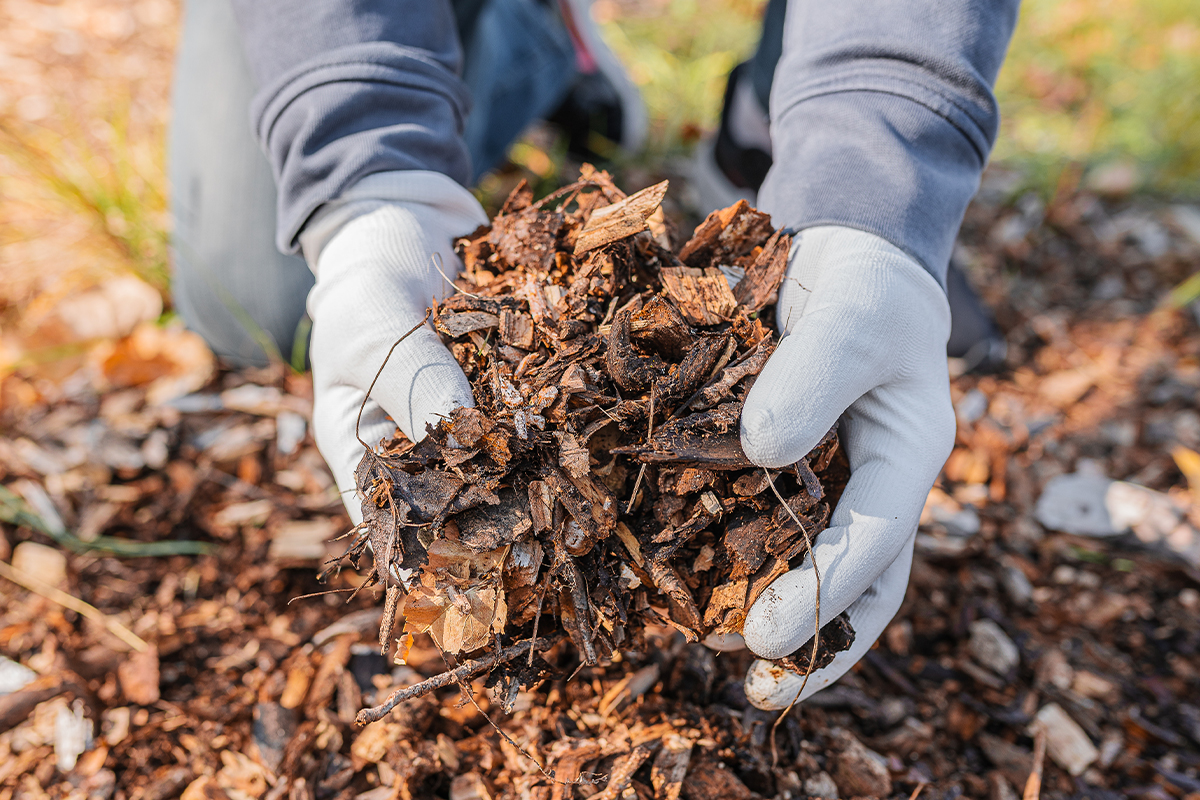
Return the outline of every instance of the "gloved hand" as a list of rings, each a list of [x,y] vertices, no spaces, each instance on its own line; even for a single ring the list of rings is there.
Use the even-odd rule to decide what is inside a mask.
[[[430,171],[375,173],[358,182],[335,203],[326,205],[306,227],[300,242],[317,281],[308,298],[308,310],[313,322],[310,350],[314,384],[313,426],[317,446],[332,470],[350,516],[356,525],[363,519],[353,475],[364,451],[354,432],[361,402],[393,344],[421,320],[434,297],[442,298],[453,289],[434,264],[433,254],[439,254],[441,271],[453,279],[462,267],[452,248],[453,238],[465,235],[487,222],[486,214],[471,193],[446,176]],[[426,325],[397,346],[376,382],[363,412],[359,435],[370,446],[393,434],[397,425],[413,441],[424,437],[426,425],[459,405],[473,405],[470,384],[431,326]]]
[[[850,649],[810,676],[800,701],[835,681],[866,653],[898,610],[906,591],[917,524],[928,492],[952,448],[955,430],[945,351],[951,318],[945,292],[914,259],[879,237],[853,229],[827,226],[805,229],[797,237],[776,310],[782,339],[748,396],[741,420],[741,440],[749,460],[766,467],[786,466],[802,459],[841,416],[841,437],[853,472],[827,529],[816,538],[814,551],[821,577],[821,624],[847,610],[857,637]],[[753,604],[742,631],[749,650],[764,659],[790,654],[814,636],[816,582],[810,560],[778,579]],[[796,698],[803,679],[756,660],[744,683],[749,702],[763,709],[783,709]]]

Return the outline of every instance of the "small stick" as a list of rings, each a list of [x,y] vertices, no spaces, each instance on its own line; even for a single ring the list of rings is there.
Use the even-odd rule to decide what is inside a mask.
[[[579,778],[573,781],[564,781],[557,779],[555,773],[546,769],[539,761],[524,748],[515,741],[502,729],[498,726],[474,698],[473,694],[463,680],[456,678],[455,680],[463,696],[473,705],[476,710],[504,740],[533,763],[544,776],[552,782],[562,785],[576,785],[586,782]],[[447,654],[439,648],[439,652],[446,663]],[[530,649],[531,656],[534,651]]]
[[[414,326],[394,343],[389,350],[364,396],[357,415],[355,429],[355,435],[362,446],[373,453],[372,448],[363,441],[359,433],[362,413],[377,381],[394,351],[398,345],[422,327],[429,319],[431,309],[427,309],[425,314],[421,321]]]
[[[626,514],[630,514],[636,501],[637,495],[646,470],[647,465],[644,461],[640,466],[629,502],[626,509]],[[655,400],[654,385],[651,386],[648,424],[647,444],[649,444],[653,434],[655,406]]]
[[[458,292],[470,297],[482,300],[487,299],[482,296],[474,293],[469,292],[461,288],[450,279],[443,269],[440,253],[434,252],[431,257],[434,266],[446,282],[450,284],[451,288]]]
[[[76,612],[104,626],[107,630],[139,653],[147,650],[151,646],[121,623],[86,602],[11,567],[4,562],[0,562],[0,576],[5,578],[51,601]]]
[[[1022,800],[1039,800],[1047,740],[1046,728],[1043,726],[1038,728],[1035,737],[1033,765],[1025,786]]]
[[[922,780],[916,787],[910,795],[909,800],[915,800],[919,797],[923,790],[928,784]]]
[[[395,623],[399,602],[402,592],[399,586],[389,585],[386,589],[385,607],[380,626],[380,642],[381,646],[380,655],[386,656],[391,644],[391,634]]]
[[[775,742],[776,729],[798,701],[806,686],[815,666],[819,645],[821,625],[820,621],[821,579],[813,548],[813,543],[806,528],[778,491],[768,470],[764,467],[764,473],[773,492],[787,513],[798,526],[804,537],[816,580],[815,619],[815,630],[813,640],[813,651],[801,685],[793,699],[776,720],[772,727],[771,736],[773,763],[778,764],[778,754]]]
[[[533,647],[539,650],[546,649],[558,640],[559,635],[545,638],[524,640],[477,660],[464,663],[454,670],[441,673],[412,686],[397,689],[381,705],[361,710],[356,717],[356,724],[361,727],[381,719],[400,703],[429,693],[461,681],[472,679],[498,665],[514,659]]]

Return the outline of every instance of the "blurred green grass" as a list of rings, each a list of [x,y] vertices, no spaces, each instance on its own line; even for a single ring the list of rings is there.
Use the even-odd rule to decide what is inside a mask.
[[[647,149],[640,160],[650,164],[687,153],[703,133],[716,127],[727,77],[732,68],[753,53],[761,28],[761,15],[766,3],[756,0],[667,0],[663,2],[622,3],[597,1],[593,12],[601,26],[604,37],[629,70],[632,80],[641,89],[650,119],[650,133]]]
[[[1200,197],[1200,12],[1200,0],[1024,0],[1018,27],[996,88],[1004,120],[992,161],[1021,175],[1017,191],[1036,189],[1049,196],[1066,179],[1089,181],[1109,191],[1146,191],[1178,197]],[[648,160],[685,153],[700,133],[716,126],[726,75],[734,65],[751,54],[758,37],[762,3],[745,0],[601,0],[595,7],[607,40],[626,64],[644,95],[652,123]]]
[[[56,126],[21,124],[10,119],[0,119],[0,155],[16,168],[0,181],[0,191],[43,205],[53,213],[55,206],[90,220],[99,241],[110,247],[127,268],[168,297],[169,282],[167,216],[162,138],[130,131],[128,98],[118,97],[100,120],[85,120],[63,110]]]
[[[1082,170],[1085,182],[1103,183],[1106,174],[1127,182],[1131,189],[1176,196],[1200,197],[1200,7],[1200,0],[1025,0],[1021,20],[996,87],[1005,122],[992,160],[1021,168],[1027,182],[1044,189],[1056,184],[1068,169]]]

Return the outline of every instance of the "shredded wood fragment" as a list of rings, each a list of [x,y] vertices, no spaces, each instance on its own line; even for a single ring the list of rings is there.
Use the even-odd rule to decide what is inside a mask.
[[[554,636],[522,641],[503,649],[495,651],[480,659],[467,662],[454,669],[439,674],[417,684],[396,690],[380,705],[359,711],[354,722],[360,727],[381,719],[399,704],[407,700],[418,698],[436,690],[453,684],[471,680],[501,664],[514,659],[530,651],[535,652],[549,648],[559,637]]]

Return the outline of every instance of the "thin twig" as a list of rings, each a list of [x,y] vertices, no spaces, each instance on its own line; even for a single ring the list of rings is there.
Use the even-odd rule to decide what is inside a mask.
[[[581,775],[573,781],[564,781],[557,778],[555,773],[546,769],[536,758],[501,729],[478,703],[469,689],[462,679],[456,677],[455,681],[464,697],[473,705],[476,710],[501,737],[536,766],[543,776],[554,783],[562,785],[576,785],[588,782],[594,783],[595,781],[585,781]],[[446,661],[446,654],[439,646],[439,651],[444,661],[449,665]],[[530,654],[535,651],[531,647]],[[453,675],[456,670],[448,673]]]
[[[453,280],[449,278],[442,266],[442,259],[440,253],[434,252],[431,257],[434,266],[447,283],[457,292],[476,299],[485,300],[483,296],[467,291],[458,286]]]
[[[399,703],[430,693],[459,681],[471,679],[491,669],[499,664],[504,663],[524,654],[530,648],[543,650],[556,643],[561,635],[537,639],[527,639],[473,661],[466,662],[455,669],[432,677],[412,686],[397,689],[381,704],[374,707],[361,710],[356,717],[356,724],[360,727],[383,718]]]
[[[538,602],[533,623],[531,638],[536,639],[538,634],[538,630],[545,596],[549,586],[550,575],[548,575],[546,581],[543,582],[538,595]],[[528,654],[527,666],[532,667],[535,651],[531,648]],[[538,564],[537,569],[539,572],[544,559],[544,552]]]
[[[151,646],[121,623],[84,601],[58,589],[0,561],[0,576],[5,578],[55,603],[78,613],[102,625],[111,633],[124,642],[137,652],[144,652]]]
[[[398,345],[422,327],[429,319],[431,309],[427,309],[425,314],[421,321],[414,326],[394,343],[389,350],[383,362],[380,366],[364,396],[357,415],[355,429],[355,435],[360,444],[369,451],[374,452],[361,438],[360,433],[361,418],[367,402],[376,383],[392,354]]]
[[[385,607],[380,626],[380,640],[381,646],[380,655],[386,656],[391,645],[391,636],[395,622],[400,599],[402,592],[399,586],[390,585],[386,588]]]
[[[814,669],[816,662],[820,639],[820,627],[821,578],[812,541],[806,528],[782,496],[775,485],[769,471],[764,467],[764,473],[773,492],[785,510],[799,528],[804,538],[816,580],[815,619],[815,628],[812,654],[801,684],[795,696],[773,724],[771,732],[771,740],[774,765],[778,763],[778,754],[776,744],[776,730],[800,698]]]
[[[530,208],[535,209],[539,209],[553,200],[573,192],[579,193],[581,190],[590,186],[597,189],[602,189],[601,185],[596,182],[582,179],[572,184],[570,184],[552,192],[533,204]]]
[[[1032,768],[1024,789],[1022,800],[1039,800],[1045,758],[1047,739],[1046,728],[1040,725],[1035,735],[1034,754]]]
[[[626,509],[626,514],[630,514],[636,502],[638,492],[646,470],[647,465],[644,461],[640,466],[630,499]],[[652,384],[650,393],[649,416],[648,424],[647,445],[649,444],[653,434],[655,407],[655,398],[654,385]]]
[[[911,794],[908,800],[915,800],[919,797],[923,790],[928,784],[921,780]]]
[[[348,593],[356,590],[351,587],[338,589],[326,590],[312,593],[304,594],[290,598],[286,604],[289,605],[295,601],[341,593]]]

